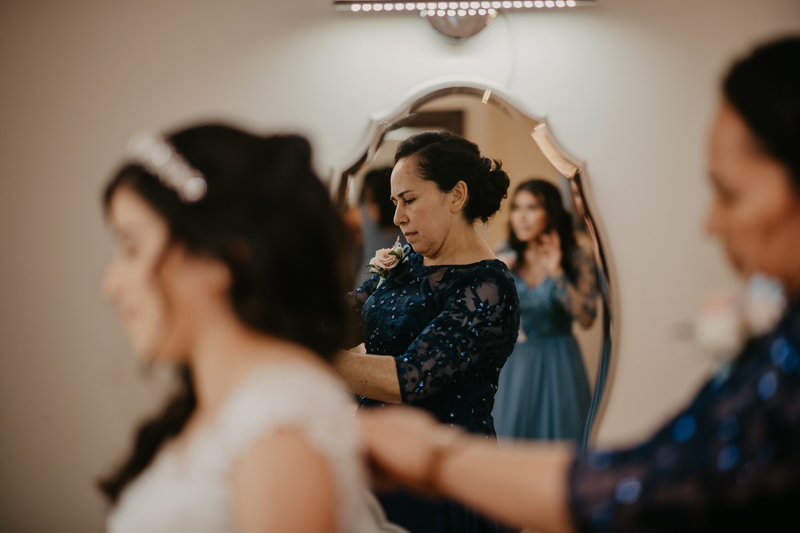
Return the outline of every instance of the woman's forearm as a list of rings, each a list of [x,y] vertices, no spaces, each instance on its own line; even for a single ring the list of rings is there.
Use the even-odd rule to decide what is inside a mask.
[[[402,403],[402,399],[394,357],[368,354],[362,354],[349,351],[341,351],[333,361],[333,366],[342,377],[349,390],[355,394],[379,401],[394,403]]]
[[[499,448],[493,443],[470,438],[464,445],[454,448],[448,456],[442,458],[435,481],[437,490],[448,496],[511,525],[530,528],[543,533],[570,533],[573,529],[568,509],[568,471],[574,455],[570,447],[561,445],[515,445]]]
[[[574,457],[574,451],[566,444],[517,444],[498,447],[496,443],[449,426],[439,425],[432,416],[419,410],[403,407],[362,412],[359,418],[367,451],[371,459],[376,482],[382,486],[403,486],[424,491],[432,491],[470,506],[478,511],[512,525],[531,528],[542,533],[570,533],[574,530],[568,504],[568,473]]]

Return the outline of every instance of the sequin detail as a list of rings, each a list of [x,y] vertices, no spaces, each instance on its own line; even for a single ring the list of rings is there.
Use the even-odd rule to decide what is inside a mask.
[[[608,453],[600,463],[594,453],[576,459],[570,473],[570,506],[576,532],[617,531],[800,531],[800,519],[797,510],[797,496],[800,492],[800,376],[798,357],[800,342],[800,304],[795,304],[772,332],[749,341],[737,358],[729,362],[721,373],[707,382],[690,405],[644,442]]]
[[[403,400],[432,412],[440,421],[461,426],[471,431],[494,435],[494,425],[491,415],[500,370],[512,351],[519,329],[519,302],[514,280],[504,264],[496,259],[462,266],[424,266],[422,255],[413,253],[376,292],[377,276],[373,277],[347,296],[362,323],[363,340],[369,354],[394,356]],[[362,406],[379,406],[379,402],[362,398]]]

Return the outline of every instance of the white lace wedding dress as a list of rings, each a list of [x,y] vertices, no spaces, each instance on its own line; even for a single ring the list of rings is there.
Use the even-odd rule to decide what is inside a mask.
[[[108,520],[108,533],[233,533],[238,531],[234,517],[230,476],[233,463],[257,441],[280,428],[290,427],[302,429],[310,445],[326,458],[336,484],[338,533],[362,533],[380,531],[402,531],[385,522],[382,512],[366,489],[360,443],[353,415],[354,409],[352,400],[335,379],[321,370],[301,364],[266,365],[246,378],[228,397],[221,408],[213,425],[198,431],[180,452],[166,445],[148,468],[126,488]]]

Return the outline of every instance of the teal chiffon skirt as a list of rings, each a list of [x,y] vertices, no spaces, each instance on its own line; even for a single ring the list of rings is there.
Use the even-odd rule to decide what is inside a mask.
[[[577,341],[572,334],[537,337],[518,343],[501,371],[493,414],[497,436],[521,439],[570,440],[578,442],[581,438],[591,398],[587,376]]]

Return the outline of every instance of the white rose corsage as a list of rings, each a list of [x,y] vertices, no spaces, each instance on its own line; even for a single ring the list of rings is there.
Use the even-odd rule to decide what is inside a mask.
[[[777,323],[786,309],[787,301],[783,287],[779,282],[762,274],[755,274],[748,279],[743,289],[738,292],[720,293],[706,299],[695,322],[695,335],[697,342],[719,362],[724,363],[737,355],[748,338],[756,337],[768,333]]]
[[[407,260],[410,252],[410,246],[407,244],[403,246],[399,244],[399,237],[394,246],[390,248],[381,249],[377,250],[375,255],[366,266],[370,271],[379,275],[380,279],[376,288],[381,286],[397,266]]]

